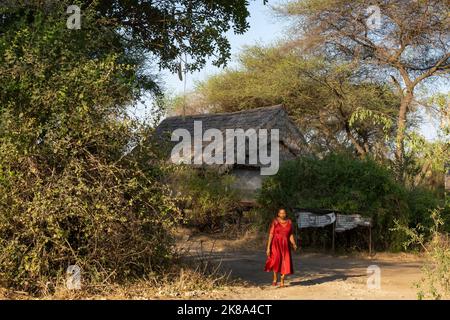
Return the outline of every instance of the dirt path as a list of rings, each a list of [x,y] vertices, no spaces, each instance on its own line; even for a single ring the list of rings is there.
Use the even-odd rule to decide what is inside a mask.
[[[261,271],[265,261],[264,255],[260,253],[243,253],[235,252],[231,254],[218,255],[217,259],[221,260],[224,268],[231,271],[232,275],[248,282],[249,286],[234,288],[225,294],[225,298],[234,299],[417,299],[417,292],[413,282],[420,280],[420,262],[394,256],[390,258],[386,256],[372,259],[367,259],[344,256],[333,256],[321,254],[294,254],[294,263],[295,273],[288,278],[286,282],[288,286],[283,288],[269,286],[272,274]],[[368,277],[366,268],[371,265],[379,266],[381,273],[380,289],[368,289],[367,284]]]
[[[286,282],[287,286],[283,288],[270,286],[272,274],[263,271],[265,256],[263,248],[252,248],[238,249],[233,242],[214,240],[214,246],[211,250],[211,241],[207,239],[202,239],[202,249],[210,250],[208,254],[211,260],[221,263],[223,270],[229,271],[233,277],[243,280],[246,284],[225,290],[222,298],[231,299],[417,299],[417,289],[413,284],[421,279],[421,266],[423,262],[418,256],[406,254],[394,254],[380,253],[371,258],[363,255],[355,256],[331,255],[315,253],[294,253],[294,267],[295,273],[287,278]],[[380,289],[369,289],[367,285],[368,276],[367,267],[371,265],[378,265],[381,273]]]
[[[174,283],[156,287],[147,281],[138,282],[127,286],[113,286],[104,292],[94,294],[63,291],[53,296],[45,297],[49,299],[215,299],[246,299],[250,300],[283,299],[417,299],[417,289],[413,284],[420,280],[423,259],[416,255],[379,253],[370,258],[366,255],[335,255],[320,253],[300,252],[293,255],[295,273],[286,279],[286,287],[282,288],[271,286],[272,274],[263,271],[266,258],[264,249],[265,235],[242,235],[233,239],[225,239],[208,235],[193,236],[181,235],[177,243],[185,258],[194,262],[193,267],[211,266],[213,271],[218,266],[237,280],[229,285],[211,289],[202,288],[201,283],[199,287],[190,287],[189,281],[182,277]],[[380,289],[369,289],[367,285],[368,277],[367,268],[372,265],[379,266],[380,272]],[[33,299],[29,295],[0,288],[0,299]],[[189,280],[195,282],[197,278]]]

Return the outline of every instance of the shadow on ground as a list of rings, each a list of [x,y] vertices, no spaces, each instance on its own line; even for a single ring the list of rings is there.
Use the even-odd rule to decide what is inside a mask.
[[[375,259],[353,258],[323,254],[309,253],[301,254],[293,253],[294,274],[288,276],[287,280],[290,286],[308,286],[349,279],[354,278],[365,282],[367,278],[367,268],[371,265],[378,265],[384,272],[399,265],[399,261],[388,262]],[[232,277],[240,279],[246,282],[250,285],[263,286],[270,284],[272,279],[272,274],[268,272],[263,271],[266,258],[264,253],[215,252],[210,254],[208,259],[212,262],[221,264],[221,269],[225,272],[230,272]],[[411,262],[402,262],[402,267],[405,273],[410,268],[412,272],[416,272],[420,265],[419,263]]]

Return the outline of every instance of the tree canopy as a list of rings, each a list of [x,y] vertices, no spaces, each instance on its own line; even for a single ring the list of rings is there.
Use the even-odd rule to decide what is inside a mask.
[[[210,78],[199,84],[194,94],[194,99],[181,98],[175,101],[175,112],[182,113],[184,109],[195,113],[209,108],[211,112],[226,111],[233,111],[276,104],[284,104],[289,113],[309,139],[309,143],[318,153],[341,150],[351,148],[360,156],[370,154],[384,158],[387,152],[385,141],[395,127],[399,100],[389,86],[371,81],[355,71],[351,63],[338,63],[320,56],[312,57],[304,54],[300,51],[285,44],[279,44],[274,46],[264,47],[257,46],[249,47],[240,54],[238,66]]]
[[[335,59],[358,62],[360,67],[379,77],[391,80],[401,100],[398,114],[395,147],[395,155],[401,176],[404,159],[404,145],[409,112],[412,111],[415,101],[415,91],[424,81],[443,76],[448,77],[450,70],[450,40],[448,6],[448,1],[442,0],[413,1],[393,0],[386,1],[356,0],[329,0],[321,1],[308,0],[304,1],[291,1],[279,7],[280,13],[298,20],[292,31],[295,41],[305,49],[324,54]],[[373,23],[374,18],[380,20]]]
[[[128,115],[128,108],[146,91],[159,94],[160,90],[155,75],[148,70],[150,53],[157,58],[160,67],[174,67],[180,54],[191,54],[191,68],[200,67],[208,55],[217,54],[219,63],[224,63],[228,56],[229,46],[223,34],[232,24],[239,33],[246,29],[246,1],[36,1],[3,2],[0,11],[0,282],[4,285],[35,293],[52,293],[69,265],[77,264],[83,271],[86,286],[105,279],[119,280],[161,270],[173,256],[171,229],[180,217],[173,196],[161,177],[165,167],[154,156],[150,146],[139,146],[146,157],[145,163],[128,152],[131,146],[142,140],[142,132],[149,132]],[[66,9],[69,4],[79,4],[82,13],[81,28],[73,30],[66,27]]]

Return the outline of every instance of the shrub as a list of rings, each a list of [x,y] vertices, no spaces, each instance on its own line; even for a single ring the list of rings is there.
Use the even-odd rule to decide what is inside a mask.
[[[232,188],[233,179],[232,175],[222,174],[215,169],[196,169],[184,166],[180,166],[172,173],[171,184],[173,189],[182,200],[179,204],[184,213],[183,217],[188,225],[195,227],[201,231],[210,231],[222,228],[225,222],[234,218],[233,214],[238,206],[237,203],[237,191]]]
[[[28,157],[23,157],[14,167],[4,168],[1,173],[0,194],[0,278],[3,285],[37,293],[50,292],[56,285],[59,279],[63,279],[68,265],[78,265],[82,271],[83,283],[92,284],[107,279],[117,281],[159,270],[168,264],[171,255],[172,238],[170,234],[170,226],[176,215],[176,211],[164,187],[157,180],[152,179],[125,163],[119,164],[107,163],[96,157],[92,157],[85,160],[73,159],[59,172],[47,173],[49,168],[45,167]],[[26,166],[30,167],[30,173],[18,169]]]
[[[414,227],[418,225],[421,225],[427,228],[431,228],[434,223],[429,213],[430,210],[437,208],[443,205],[443,197],[436,191],[432,190],[422,187],[417,187],[408,191],[408,204],[410,211],[409,227]],[[446,211],[443,209],[443,215]]]
[[[177,211],[158,175],[159,164],[143,165],[126,154],[131,142],[140,140],[139,128],[127,113],[127,106],[139,96],[143,81],[141,57],[138,51],[125,50],[117,34],[93,23],[88,10],[83,12],[83,28],[74,32],[66,27],[59,10],[46,13],[32,8],[10,7],[1,10],[12,10],[0,33],[0,285],[36,293],[50,292],[64,276],[69,265],[77,264],[82,269],[83,285],[112,280],[120,280],[164,267],[170,258],[172,245],[170,228],[177,218]]]
[[[404,244],[405,249],[415,245],[419,246],[425,254],[425,262],[422,268],[422,278],[416,284],[418,291],[417,295],[419,299],[429,298],[434,299],[446,299],[450,298],[450,243],[449,234],[444,229],[445,222],[443,218],[443,213],[449,210],[450,206],[448,201],[445,206],[433,210],[429,210],[430,218],[433,224],[428,227],[420,226],[415,228],[411,228],[400,223],[396,222],[396,229],[405,233],[408,237]]]
[[[321,159],[304,157],[283,164],[278,174],[265,181],[259,197],[259,201],[262,207],[265,221],[273,216],[273,212],[279,207],[296,208],[323,208],[335,210],[350,214],[360,214],[365,217],[371,217],[373,221],[373,238],[375,245],[379,248],[399,249],[403,240],[401,233],[389,231],[394,225],[394,219],[407,223],[409,219],[409,213],[407,191],[403,186],[395,181],[391,172],[371,159],[359,160],[343,154],[330,154]]]

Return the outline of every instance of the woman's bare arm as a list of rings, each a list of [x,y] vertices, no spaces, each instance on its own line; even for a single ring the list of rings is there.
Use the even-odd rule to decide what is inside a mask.
[[[297,247],[294,236],[292,233],[289,238],[290,242],[291,242],[292,246],[294,249],[295,251],[297,248]]]
[[[269,230],[269,235],[268,239],[267,246],[266,250],[267,256],[270,256],[270,252],[271,244],[273,238],[274,228],[274,222],[272,222]]]
[[[267,248],[266,250],[267,256],[270,256],[270,252],[271,244],[273,238],[273,234],[269,234],[269,236],[267,244]]]

